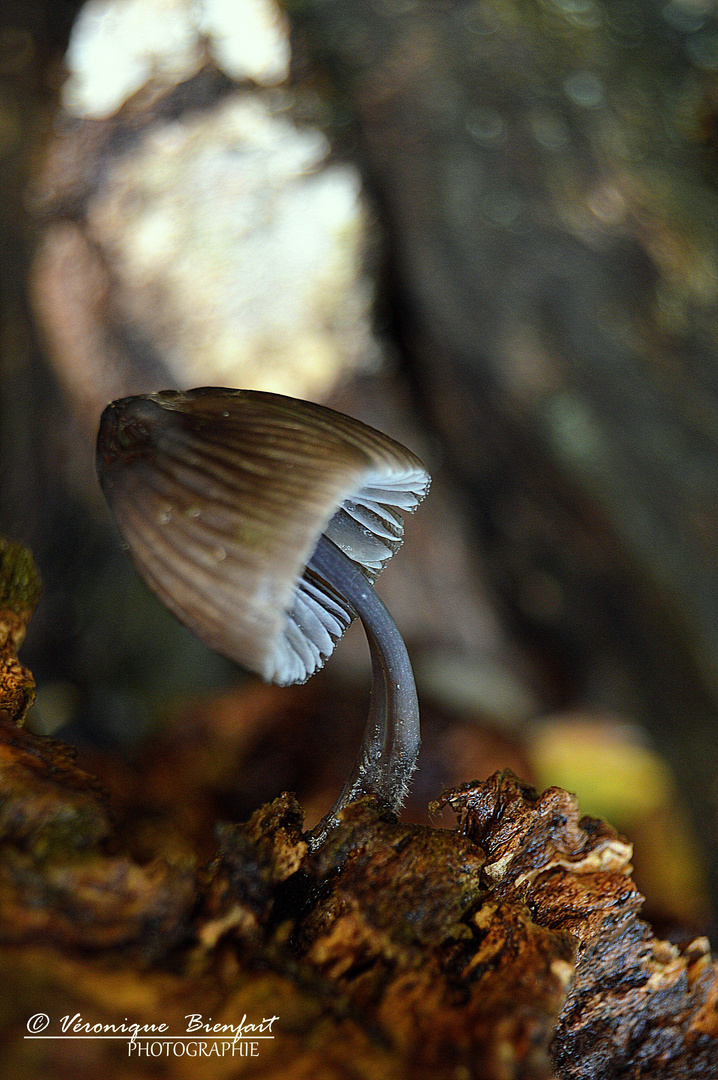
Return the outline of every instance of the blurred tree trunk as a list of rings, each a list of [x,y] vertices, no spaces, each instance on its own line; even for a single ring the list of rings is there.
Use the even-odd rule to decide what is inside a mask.
[[[6,0],[0,8],[0,324],[2,328],[0,363],[0,386],[3,520],[13,513],[18,521],[25,513],[38,514],[20,482],[40,453],[37,428],[26,425],[21,418],[35,405],[31,399],[42,392],[33,378],[39,355],[28,304],[27,278],[32,246],[31,225],[27,209],[28,185],[45,139],[49,135],[63,72],[63,58],[74,16],[81,5],[79,0],[65,0],[44,3],[39,0]],[[15,461],[23,461],[23,471],[11,468]]]
[[[82,0],[4,0],[0,7],[0,327],[0,532],[29,544],[42,568],[45,590],[31,636],[46,634],[46,626],[64,626],[61,658],[55,640],[43,656],[51,668],[53,648],[61,664],[72,648],[73,620],[69,617],[77,573],[90,574],[93,565],[92,550],[97,543],[63,479],[63,441],[67,426],[67,413],[43,353],[30,304],[28,280],[34,248],[36,223],[32,211],[32,184],[52,131],[64,75],[64,56],[73,22]],[[39,678],[53,673],[42,669]]]

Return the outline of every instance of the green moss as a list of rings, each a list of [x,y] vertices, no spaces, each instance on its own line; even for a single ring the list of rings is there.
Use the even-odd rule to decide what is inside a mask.
[[[22,544],[0,538],[0,609],[18,614],[26,613],[33,610],[37,603],[42,589],[40,576],[31,554]]]

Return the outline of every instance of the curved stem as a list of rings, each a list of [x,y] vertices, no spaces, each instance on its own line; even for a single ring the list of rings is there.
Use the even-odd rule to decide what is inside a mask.
[[[330,540],[322,535],[308,566],[337,592],[362,621],[370,650],[373,677],[369,714],[357,761],[337,800],[310,835],[312,847],[318,847],[337,823],[340,810],[364,794],[374,795],[395,812],[403,803],[416,762],[420,740],[419,712],[414,678],[406,648],[392,617],[359,567]]]

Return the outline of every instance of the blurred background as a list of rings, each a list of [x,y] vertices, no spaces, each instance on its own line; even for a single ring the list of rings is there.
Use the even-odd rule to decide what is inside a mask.
[[[94,474],[94,440],[103,405],[125,394],[207,385],[256,388],[322,401],[377,426],[418,452],[435,478],[430,498],[408,524],[406,544],[378,584],[413,656],[422,706],[425,745],[406,818],[427,821],[427,803],[448,787],[509,767],[541,788],[555,783],[577,792],[583,811],[605,817],[635,843],[636,877],[656,928],[674,937],[711,929],[718,872],[718,4],[707,0],[208,0],[9,0],[0,9],[0,532],[31,546],[45,589],[22,653],[39,686],[30,728],[73,744],[136,827],[211,853],[216,819],[239,820],[284,788],[297,791],[312,825],[332,801],[357,751],[368,695],[369,663],[362,635],[353,628],[323,673],[299,689],[268,688],[205,649],[137,581],[104,506]]]

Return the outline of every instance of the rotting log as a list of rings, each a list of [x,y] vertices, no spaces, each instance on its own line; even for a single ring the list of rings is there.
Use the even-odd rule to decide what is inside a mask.
[[[17,652],[24,639],[28,622],[38,601],[41,590],[40,578],[31,555],[23,546],[0,538],[0,720],[6,720],[21,726],[36,697],[34,680],[30,672],[18,661]]]
[[[709,1078],[718,1069],[718,967],[701,937],[680,948],[656,939],[638,916],[642,900],[630,877],[631,847],[606,823],[581,816],[575,798],[556,787],[539,794],[506,771],[445,794],[434,809],[449,805],[458,816],[458,829],[401,824],[367,800],[347,808],[337,829],[320,849],[309,854],[299,803],[288,794],[257,810],[246,824],[218,827],[216,856],[207,864],[171,840],[166,821],[154,821],[155,848],[141,853],[97,781],[80,767],[71,748],[0,721],[0,965],[5,1053],[0,1076],[178,1076],[433,1078],[610,1080],[614,1077]],[[116,1039],[30,1039],[25,1036],[110,1032]],[[251,1061],[237,1061],[237,1047],[257,1046]],[[195,1059],[187,1051],[201,1040],[206,1050]],[[244,1023],[245,1040],[230,1038]]]

